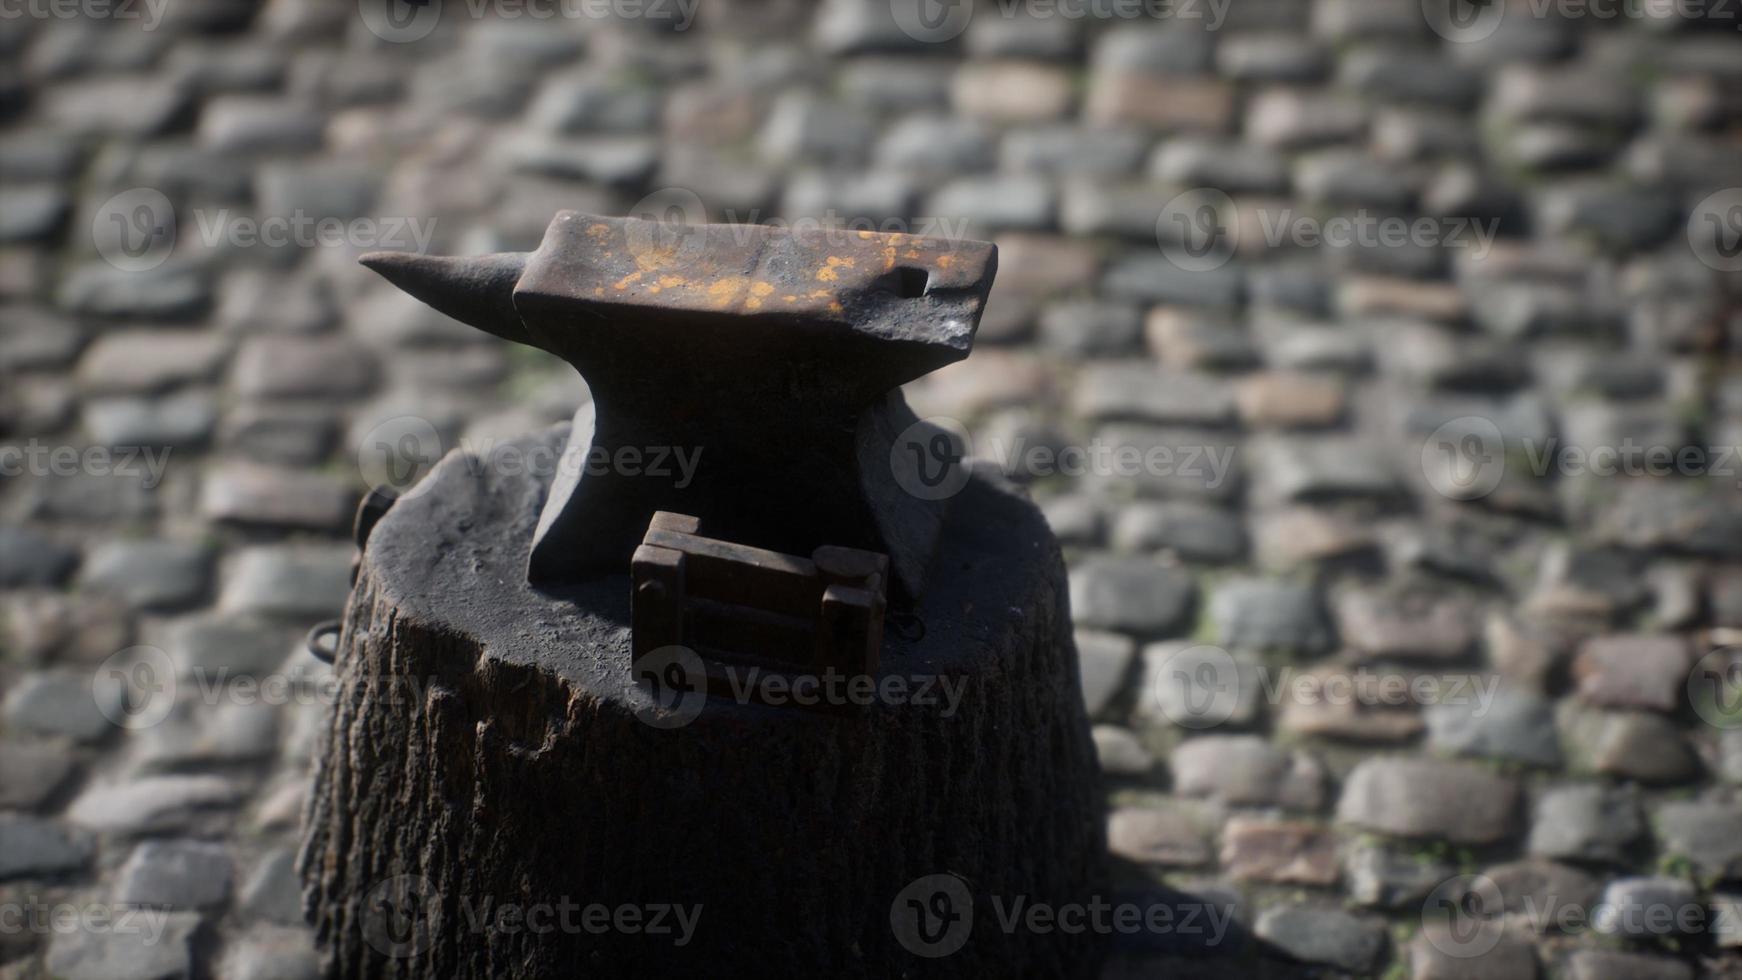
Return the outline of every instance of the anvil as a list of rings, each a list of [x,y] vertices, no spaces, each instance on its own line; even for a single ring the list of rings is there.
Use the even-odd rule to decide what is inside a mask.
[[[562,211],[553,219],[537,251],[462,258],[388,252],[365,255],[362,263],[437,310],[494,335],[547,350],[578,368],[593,393],[592,421],[580,414],[540,515],[528,563],[528,579],[537,586],[626,570],[655,511],[695,515],[703,535],[781,552],[807,555],[825,544],[859,548],[889,555],[898,596],[918,597],[949,498],[911,490],[916,469],[937,463],[898,447],[898,440],[922,445],[937,434],[912,415],[898,386],[967,355],[995,272],[996,248],[989,243],[817,227],[796,229],[756,225],[692,225]],[[656,475],[636,464],[678,450],[699,454],[692,480],[683,486],[673,468]]]

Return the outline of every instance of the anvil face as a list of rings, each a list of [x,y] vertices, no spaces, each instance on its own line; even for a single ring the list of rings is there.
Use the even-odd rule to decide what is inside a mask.
[[[726,225],[689,226],[561,212],[535,253],[466,260],[387,254],[367,255],[363,261],[427,303],[492,333],[551,351],[578,367],[594,394],[592,423],[578,424],[542,515],[528,570],[533,582],[552,582],[625,569],[653,511],[696,514],[706,535],[797,554],[830,544],[885,552],[906,595],[917,594],[944,502],[917,499],[900,490],[891,467],[893,437],[914,422],[897,386],[967,355],[995,270],[996,250],[991,244],[864,232]],[[659,455],[695,461],[690,474],[618,464]]]
[[[632,218],[603,218],[564,211],[556,216],[513,291],[514,307],[537,339],[555,344],[634,346],[633,334],[669,328],[693,345],[770,343],[801,348],[839,364],[823,372],[834,383],[851,383],[876,394],[968,355],[995,268],[995,247],[987,243],[943,240],[865,231],[785,230],[759,225],[678,225]],[[581,338],[589,324],[606,337]]]

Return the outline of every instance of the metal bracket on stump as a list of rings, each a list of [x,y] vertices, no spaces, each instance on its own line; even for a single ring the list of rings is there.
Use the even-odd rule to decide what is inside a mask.
[[[725,670],[730,665],[819,674],[876,675],[881,644],[889,564],[887,556],[864,550],[833,546],[818,547],[809,559],[700,536],[698,518],[656,511],[632,560],[632,663],[666,647],[679,646],[695,651],[703,662],[711,694],[731,694]]]

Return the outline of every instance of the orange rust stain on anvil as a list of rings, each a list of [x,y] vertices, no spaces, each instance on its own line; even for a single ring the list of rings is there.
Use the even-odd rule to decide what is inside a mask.
[[[771,296],[786,304],[802,304],[840,314],[845,308],[832,288],[823,288],[793,293],[777,293],[777,287],[753,276],[735,275],[715,276],[720,271],[712,256],[705,256],[681,270],[674,267],[678,251],[662,247],[653,249],[631,249],[639,269],[622,277],[610,287],[619,292],[636,291],[652,296],[667,290],[682,293],[717,310],[758,311]],[[942,270],[954,267],[958,256],[934,250],[912,236],[858,230],[858,239],[880,241],[876,256],[826,255],[813,275],[816,282],[840,285],[843,270],[857,270],[859,258],[870,258],[873,270],[878,257],[885,272],[904,262],[928,263]],[[588,236],[603,239],[613,231],[609,225],[595,224],[587,227]],[[595,288],[594,296],[602,295],[603,290]],[[680,271],[689,271],[692,275],[675,275]]]
[[[831,282],[839,281],[838,267],[852,268],[856,267],[856,258],[849,256],[827,256],[824,267],[818,270],[815,277],[818,281]]]
[[[707,287],[708,300],[717,308],[723,308],[732,304],[745,289],[748,280],[743,277],[728,277],[717,280]]]
[[[620,293],[638,286],[646,295],[656,295],[667,289],[697,295],[714,308],[723,310],[736,306],[748,311],[762,309],[764,299],[776,293],[776,287],[770,283],[744,276],[728,276],[710,282],[698,281],[675,275],[664,275],[651,282],[643,281],[645,270],[629,273],[611,287]],[[845,309],[830,289],[822,288],[803,294],[787,294],[782,297],[789,304],[802,300],[823,301],[830,312],[839,313]],[[604,293],[603,287],[595,287],[594,296],[600,296]]]

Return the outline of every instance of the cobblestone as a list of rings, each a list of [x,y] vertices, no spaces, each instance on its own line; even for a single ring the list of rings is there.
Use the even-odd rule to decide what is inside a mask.
[[[27,528],[12,526],[0,526],[0,587],[11,589],[58,586],[67,580],[81,560],[78,550]]]
[[[219,905],[229,895],[231,862],[224,846],[186,841],[146,841],[137,846],[120,869],[114,900],[123,904],[191,909]]]
[[[78,929],[56,934],[49,946],[45,961],[51,975],[69,980],[150,980],[154,978],[187,975],[193,967],[192,936],[199,924],[199,916],[190,913],[164,915],[160,929]]]
[[[1259,938],[1274,943],[1289,955],[1306,962],[1323,964],[1357,973],[1368,972],[1386,943],[1384,927],[1377,922],[1334,909],[1317,909],[1305,907],[1267,909],[1257,920],[1254,931]]]
[[[1187,740],[1174,750],[1171,760],[1175,791],[1186,796],[1206,796],[1231,806],[1276,806],[1305,811],[1318,810],[1324,799],[1325,772],[1317,761],[1304,753],[1291,754],[1273,746],[1257,735],[1223,736],[1210,735]]]
[[[32,817],[0,814],[0,870],[0,880],[22,877],[42,877],[63,873],[83,866],[93,857],[94,849],[90,841],[55,823]]]
[[[46,736],[62,736],[81,742],[98,742],[112,731],[111,714],[118,716],[124,690],[99,675],[95,680],[83,672],[57,670],[29,674],[8,692],[0,710],[7,727],[12,730]]]
[[[117,596],[131,607],[161,609],[185,606],[199,601],[206,593],[212,561],[212,550],[203,543],[165,540],[114,542],[95,550],[87,561],[81,577],[81,587],[87,590]]]
[[[1163,634],[1182,625],[1196,593],[1191,579],[1181,571],[1143,559],[1104,557],[1082,565],[1071,574],[1072,604],[1077,623],[1085,626],[1118,630],[1144,635]]]
[[[1653,815],[1656,832],[1665,853],[1688,860],[1697,872],[1714,880],[1735,878],[1742,869],[1742,840],[1735,831],[1742,816],[1742,808],[1720,802],[1674,802],[1665,804]]]
[[[1625,792],[1611,791],[1600,785],[1586,784],[1561,787],[1547,792],[1538,802],[1528,844],[1531,854],[1564,860],[1624,862],[1628,847],[1640,837],[1644,829],[1637,801]]]
[[[1258,650],[1286,650],[1311,654],[1325,650],[1332,638],[1323,617],[1317,593],[1311,587],[1264,579],[1239,579],[1222,584],[1210,598],[1208,612],[1219,640],[1231,648]]]
[[[21,739],[0,740],[0,769],[4,769],[7,778],[0,786],[0,808],[29,811],[39,808],[64,786],[77,767],[77,760],[54,740]]]
[[[1338,819],[1382,832],[1405,837],[1436,837],[1462,843],[1488,843],[1506,838],[1513,830],[1518,793],[1515,782],[1470,765],[1426,760],[1376,758],[1363,761],[1346,779],[1338,809]]]
[[[1225,824],[1220,859],[1229,875],[1237,880],[1301,885],[1326,886],[1335,884],[1339,876],[1335,836],[1322,828],[1302,823],[1236,818]]]

